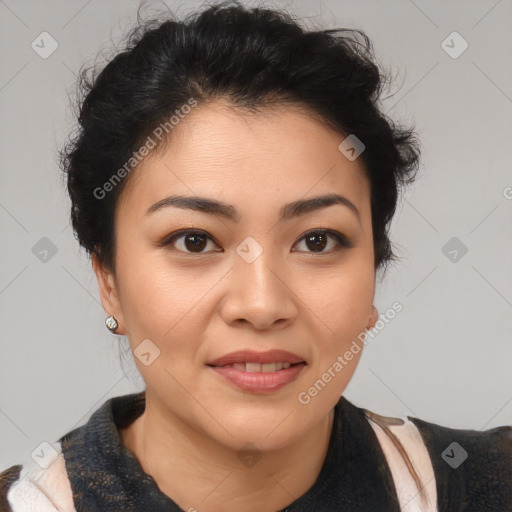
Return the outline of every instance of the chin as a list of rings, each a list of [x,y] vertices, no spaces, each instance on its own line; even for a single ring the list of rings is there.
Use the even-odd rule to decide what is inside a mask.
[[[238,452],[251,451],[262,452],[268,452],[282,449],[292,444],[301,437],[301,432],[298,432],[295,428],[292,430],[284,428],[282,429],[276,429],[276,423],[268,428],[260,429],[248,428],[244,430],[240,429],[233,438],[229,438],[229,447]]]
[[[304,411],[296,408],[295,413],[291,407],[280,407],[280,414],[276,413],[276,408],[266,412],[260,408],[256,411],[241,411],[235,412],[231,409],[231,414],[223,413],[221,427],[215,422],[215,433],[211,428],[211,422],[208,430],[211,436],[234,450],[238,450],[246,444],[251,443],[262,451],[277,450],[286,446],[300,438],[311,426],[298,421],[299,412],[304,416]]]

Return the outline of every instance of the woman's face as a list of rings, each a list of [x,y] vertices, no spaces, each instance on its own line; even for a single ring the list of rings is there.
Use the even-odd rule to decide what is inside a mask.
[[[294,106],[282,106],[254,115],[227,108],[225,104],[200,105],[174,127],[168,148],[145,159],[130,178],[116,209],[116,280],[93,265],[99,280],[104,308],[120,322],[118,333],[128,335],[138,368],[146,384],[147,401],[162,420],[178,421],[236,450],[249,442],[265,451],[292,443],[321,421],[338,401],[354,372],[362,352],[359,335],[375,323],[376,313],[372,311],[375,281],[369,185],[360,159],[349,160],[337,149],[344,137]],[[260,353],[284,349],[306,363],[277,370],[269,363],[218,369],[209,366],[214,360],[243,349]],[[338,203],[306,203],[295,208],[286,205],[335,194],[347,199],[354,208]],[[166,205],[150,208],[169,196],[181,196],[196,200],[197,208]],[[223,203],[212,213],[201,210],[207,201]],[[286,355],[270,356],[270,361],[286,362]],[[336,238],[337,233],[348,240],[348,246]],[[244,356],[250,364],[256,362],[254,356]],[[170,240],[178,230],[189,230]],[[353,358],[343,357],[350,350]]]

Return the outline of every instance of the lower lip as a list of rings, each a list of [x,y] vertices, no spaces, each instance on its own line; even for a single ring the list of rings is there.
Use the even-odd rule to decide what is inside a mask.
[[[240,389],[253,392],[272,392],[280,389],[295,380],[301,371],[306,365],[301,363],[289,367],[289,368],[267,373],[263,372],[249,372],[242,370],[235,369],[231,367],[218,367],[210,366],[211,369],[235,385]]]

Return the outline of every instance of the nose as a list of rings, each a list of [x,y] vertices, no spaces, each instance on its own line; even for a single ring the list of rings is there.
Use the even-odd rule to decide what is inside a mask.
[[[226,294],[221,307],[221,314],[224,320],[229,325],[249,323],[254,328],[260,330],[284,328],[294,321],[298,313],[297,306],[298,299],[293,289],[290,273],[286,271],[284,265],[278,263],[269,250],[264,251],[258,258],[249,263],[240,257],[236,258],[228,278],[229,282]]]

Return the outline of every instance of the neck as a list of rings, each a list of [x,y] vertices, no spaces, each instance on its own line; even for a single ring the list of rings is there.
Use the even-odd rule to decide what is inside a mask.
[[[222,511],[239,512],[261,512],[263,502],[267,511],[275,511],[285,507],[305,493],[316,481],[326,456],[334,418],[334,409],[318,421],[316,425],[296,442],[281,449],[263,453],[260,459],[246,459],[245,465],[241,463],[238,453],[201,432],[195,431],[173,415],[160,414],[156,409],[156,404],[149,400],[142,415],[120,432],[123,443],[137,458],[144,472],[152,476],[161,491],[185,511],[218,512]]]

